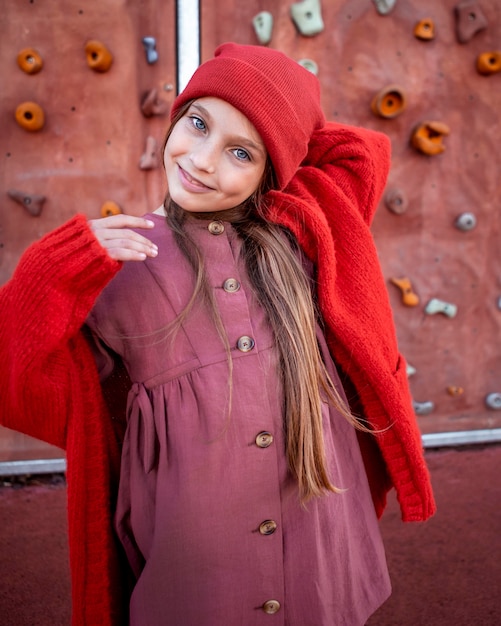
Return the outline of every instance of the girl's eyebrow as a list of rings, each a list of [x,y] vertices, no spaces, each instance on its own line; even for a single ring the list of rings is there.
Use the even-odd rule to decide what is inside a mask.
[[[266,156],[266,152],[263,146],[260,145],[251,140],[249,137],[235,136],[234,137],[230,137],[231,143],[239,144],[241,145],[257,151],[263,156]],[[208,110],[201,105],[195,102],[189,107],[196,109],[206,118],[210,121],[212,118]]]
[[[194,108],[196,109],[205,116],[209,118],[210,119],[211,117],[209,112],[201,105],[195,102],[194,104],[193,102],[190,108]]]

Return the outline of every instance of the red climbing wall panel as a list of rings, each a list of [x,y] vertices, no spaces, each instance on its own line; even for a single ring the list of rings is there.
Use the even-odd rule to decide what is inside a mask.
[[[230,39],[242,43],[259,43],[251,20],[262,11],[270,12],[274,20],[270,46],[282,50],[298,60],[309,59],[315,61],[323,88],[323,106],[329,118],[381,130],[392,139],[393,159],[386,199],[400,213],[391,212],[383,200],[376,216],[373,228],[392,303],[402,352],[416,371],[410,378],[411,390],[421,412],[434,407],[429,414],[418,417],[423,432],[501,427],[501,411],[487,407],[486,397],[501,392],[501,178],[501,71],[482,76],[476,69],[477,57],[487,51],[491,70],[501,68],[501,5],[498,0],[464,2],[456,14],[457,0],[401,0],[376,3],[395,6],[388,14],[379,13],[375,1],[349,0],[336,2],[307,0],[301,5],[312,14],[319,4],[324,29],[314,36],[301,35],[291,18],[291,1],[223,0],[202,3],[202,58],[209,58],[216,45]],[[384,118],[373,112],[371,105],[376,95],[390,84],[400,87],[389,104],[395,112],[399,96],[405,100],[406,108],[396,117]],[[439,134],[426,127],[422,130],[435,150],[437,141],[446,147],[443,152],[432,157],[419,152],[409,144],[415,126],[432,121]],[[402,303],[402,291],[390,281],[407,277],[419,301],[414,307]],[[432,298],[457,307],[455,318],[442,313],[429,315],[424,311]],[[426,35],[434,25],[434,39],[422,40],[414,36],[415,25],[423,19],[434,22],[424,26]],[[466,226],[472,225],[471,212],[477,223],[472,230],[461,230],[454,226],[459,215]],[[494,406],[501,408],[501,394],[490,399]],[[440,137],[445,123],[451,134]],[[388,113],[388,102],[382,99],[383,111]],[[392,192],[398,203],[390,201]]]
[[[161,143],[167,122],[165,113],[176,92],[175,0],[105,0],[101,2],[82,2],[75,0],[5,0],[0,10],[0,55],[3,79],[0,94],[0,203],[0,284],[9,278],[22,252],[30,243],[78,212],[97,218],[104,202],[113,200],[125,213],[140,214],[158,207],[164,196],[164,177],[162,167],[146,170],[138,168],[146,147],[147,136]],[[3,429],[0,433],[0,460],[62,455],[57,449],[51,449],[21,435]],[[45,126],[37,132],[29,132],[17,124],[14,113],[22,102],[36,102],[45,112]],[[85,47],[88,40],[96,40],[106,46],[113,58],[111,67],[104,73],[89,68]],[[39,73],[27,74],[17,64],[18,52],[31,47],[42,57],[43,67]],[[22,192],[21,199],[34,195],[46,197],[40,216],[31,215],[34,204],[20,205],[8,196],[9,189]],[[143,37],[155,37],[158,61],[148,64]],[[153,95],[153,110],[164,110],[164,114],[145,117],[141,105],[146,94]],[[91,59],[102,61],[101,48],[97,47]]]

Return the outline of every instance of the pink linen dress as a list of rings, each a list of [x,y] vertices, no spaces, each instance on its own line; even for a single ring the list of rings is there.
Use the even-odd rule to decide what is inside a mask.
[[[332,483],[346,491],[317,498],[301,507],[296,482],[288,472],[285,450],[281,385],[272,333],[250,285],[240,256],[241,242],[230,223],[190,219],[186,227],[204,255],[206,272],[230,343],[233,368],[230,385],[228,358],[223,344],[204,305],[197,303],[177,333],[169,335],[165,328],[184,308],[194,289],[193,273],[162,216],[148,215],[157,224],[149,236],[159,247],[158,257],[141,263],[127,263],[102,293],[87,322],[99,345],[121,356],[133,383],[128,399],[128,425],[123,451],[115,527],[135,577],[130,604],[131,626],[361,626],[391,593],[384,551],[354,428],[328,404],[323,405],[325,446]],[[318,339],[331,376],[343,393],[320,329]],[[110,365],[101,352],[96,357],[105,377]]]

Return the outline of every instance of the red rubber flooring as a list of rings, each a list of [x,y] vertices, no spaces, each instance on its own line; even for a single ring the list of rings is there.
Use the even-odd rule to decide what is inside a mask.
[[[393,498],[381,524],[393,586],[393,597],[368,621],[368,626],[501,626],[501,446],[492,446],[428,451],[427,456],[439,509],[435,517],[425,524],[404,524],[400,522],[398,508]],[[70,624],[69,586],[66,539],[65,484],[52,484],[46,480],[30,481],[28,486],[0,486],[0,626],[59,626]],[[248,626],[244,625],[216,625],[221,626]]]

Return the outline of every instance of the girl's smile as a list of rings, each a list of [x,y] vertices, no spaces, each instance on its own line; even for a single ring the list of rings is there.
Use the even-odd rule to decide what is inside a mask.
[[[170,196],[174,202],[187,211],[196,212],[209,212],[230,209],[244,202],[256,189],[261,181],[264,171],[267,157],[264,145],[257,131],[250,121],[237,109],[225,101],[212,97],[204,97],[193,102],[186,113],[175,126],[167,142],[164,154],[164,162]]]
[[[178,166],[178,173],[181,184],[187,191],[195,193],[203,193],[211,190],[212,188],[193,177],[186,171],[180,166]]]

